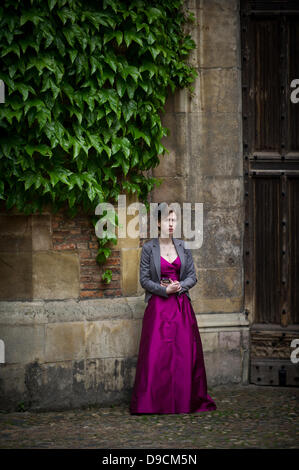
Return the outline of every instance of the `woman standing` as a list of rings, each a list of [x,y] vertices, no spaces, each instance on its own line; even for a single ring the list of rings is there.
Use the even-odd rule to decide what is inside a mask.
[[[140,267],[140,282],[145,291],[145,300],[147,304],[143,319],[136,373],[130,407],[130,414],[149,413],[189,413],[216,410],[216,404],[207,392],[207,384],[202,344],[194,311],[191,302],[189,291],[197,282],[191,251],[185,247],[184,241],[173,237],[177,219],[176,212],[172,210],[168,211],[166,202],[158,205],[158,217],[159,237],[151,239],[144,244],[142,249]]]

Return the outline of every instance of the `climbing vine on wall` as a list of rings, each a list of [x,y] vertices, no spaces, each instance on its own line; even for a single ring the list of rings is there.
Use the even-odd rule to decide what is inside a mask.
[[[185,61],[195,44],[191,37],[183,32],[183,25],[194,17],[183,12],[183,2],[178,0],[139,0],[133,1],[111,0],[2,0],[0,8],[0,78],[5,83],[6,95],[5,103],[0,105],[0,199],[4,199],[8,210],[15,205],[24,214],[34,213],[49,203],[55,212],[67,202],[70,216],[75,216],[79,204],[87,213],[94,214],[95,208],[100,202],[117,201],[117,196],[125,191],[138,194],[138,199],[148,207],[147,195],[160,180],[144,175],[144,171],[159,165],[159,156],[166,151],[160,140],[169,132],[161,123],[159,112],[163,109],[169,90],[186,87],[190,89],[196,75],[195,69]],[[99,239],[98,263],[105,262],[111,251],[106,245],[112,238]],[[112,275],[106,271],[102,277],[109,283]],[[99,218],[92,217],[94,225]]]

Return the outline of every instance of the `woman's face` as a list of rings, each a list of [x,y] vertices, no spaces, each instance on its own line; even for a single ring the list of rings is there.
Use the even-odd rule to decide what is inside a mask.
[[[172,212],[166,217],[161,219],[161,223],[160,225],[161,229],[160,236],[163,237],[168,237],[172,235],[176,227],[177,219],[176,213]]]

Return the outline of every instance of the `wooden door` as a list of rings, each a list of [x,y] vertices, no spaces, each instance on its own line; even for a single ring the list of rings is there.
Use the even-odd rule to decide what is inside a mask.
[[[257,1],[241,0],[241,41],[243,141],[245,214],[244,241],[244,256],[245,308],[250,324],[250,382],[257,384],[299,386],[299,365],[291,361],[292,340],[299,338],[299,104],[291,103],[291,81],[299,77],[299,1]]]

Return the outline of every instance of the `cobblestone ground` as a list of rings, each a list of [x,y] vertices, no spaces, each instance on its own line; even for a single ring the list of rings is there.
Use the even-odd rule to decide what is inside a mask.
[[[148,415],[130,415],[128,404],[104,408],[93,406],[83,409],[65,411],[0,413],[0,449],[33,448],[81,448],[124,449],[177,448],[181,449],[228,448],[281,448],[299,448],[299,388],[258,386],[252,384],[209,387],[208,392],[216,402],[218,409],[214,411],[188,414]]]

